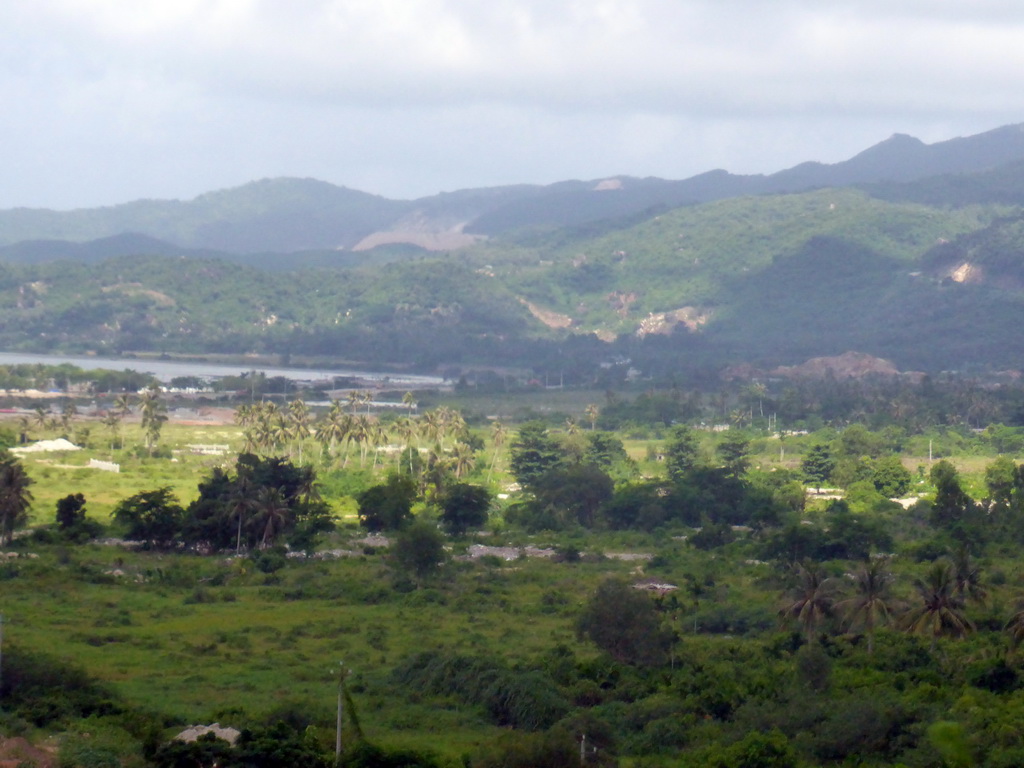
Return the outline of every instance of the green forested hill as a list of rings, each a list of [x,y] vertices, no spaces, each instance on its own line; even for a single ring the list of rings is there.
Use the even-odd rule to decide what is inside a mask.
[[[166,255],[126,255],[104,260],[90,244],[63,247],[70,257],[47,262],[45,245],[6,249],[22,255],[0,268],[0,346],[8,349],[119,352],[129,350],[231,353],[257,351],[433,366],[452,363],[517,364],[586,378],[611,356],[629,357],[642,371],[712,367],[747,361],[769,366],[855,350],[890,358],[901,368],[947,369],[974,366],[1016,367],[1020,352],[1017,331],[1024,293],[1024,230],[1018,209],[1002,204],[936,205],[882,199],[868,190],[845,188],[786,195],[748,196],[567,228],[513,232],[449,254],[395,245],[375,250],[215,256],[214,252],[165,248]],[[139,237],[140,249],[161,252],[161,243]],[[136,240],[125,236],[113,242],[124,254]]]
[[[481,247],[474,255],[487,262],[517,290],[532,301],[575,318],[583,330],[633,331],[645,315],[693,306],[713,311],[732,304],[731,291],[736,277],[752,278],[774,263],[797,253],[813,238],[826,237],[876,251],[908,265],[938,243],[985,226],[994,214],[990,210],[974,207],[944,211],[915,204],[888,204],[851,189],[828,189],[805,194],[739,198],[665,212],[633,226],[591,238],[560,240],[560,232],[526,245]]]

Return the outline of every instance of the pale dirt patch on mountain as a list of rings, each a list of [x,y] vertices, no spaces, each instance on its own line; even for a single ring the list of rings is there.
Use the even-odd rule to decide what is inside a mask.
[[[838,356],[813,358],[797,366],[781,366],[772,371],[769,375],[791,378],[824,378],[830,375],[840,378],[860,378],[873,375],[894,376],[901,375],[900,371],[891,361],[875,357],[862,352],[849,351]]]
[[[174,299],[164,293],[150,289],[145,288],[139,283],[121,283],[114,285],[108,286],[101,288],[104,293],[118,292],[130,296],[144,296],[150,298],[157,304],[161,306],[174,306],[176,303]]]
[[[572,326],[574,322],[573,318],[563,314],[544,309],[520,297],[519,300],[530,312],[535,318],[550,328],[559,329],[567,328]]]
[[[712,315],[709,311],[699,309],[691,306],[687,306],[678,309],[660,313],[651,313],[640,322],[636,335],[641,338],[653,334],[669,334],[679,325],[683,325],[691,332],[696,331],[710,320]]]
[[[456,221],[431,217],[417,210],[392,225],[390,229],[375,232],[363,238],[351,250],[356,251],[365,251],[381,245],[398,244],[410,244],[432,251],[454,250],[467,247],[487,238],[482,235],[465,234],[466,221]]]
[[[976,284],[984,282],[984,272],[979,266],[968,262],[964,262],[952,270],[948,275],[954,282],[972,284]]]

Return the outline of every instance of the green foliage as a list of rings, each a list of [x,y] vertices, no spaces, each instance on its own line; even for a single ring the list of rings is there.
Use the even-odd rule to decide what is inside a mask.
[[[409,658],[393,672],[393,681],[408,689],[424,691],[440,696],[455,696],[467,703],[482,707],[488,718],[497,725],[508,726],[525,730],[541,730],[550,727],[567,712],[567,703],[549,677],[542,672],[534,670],[510,670],[496,660],[479,657],[466,657],[438,651],[421,653]]]
[[[486,523],[492,499],[489,491],[485,487],[464,483],[455,483],[448,486],[440,499],[441,513],[441,522],[451,535],[461,535],[471,528],[480,527]]]
[[[549,433],[545,424],[539,421],[531,421],[521,425],[517,435],[510,447],[510,468],[517,481],[522,487],[530,489],[546,474],[564,462],[564,454],[559,445]]]
[[[889,498],[897,498],[905,495],[911,486],[912,478],[910,473],[903,465],[898,456],[890,455],[876,460],[873,465],[871,481],[880,494]]]
[[[689,427],[681,425],[673,428],[665,448],[665,464],[668,477],[673,481],[678,483],[684,480],[692,469],[696,468],[699,462],[699,440],[693,430]]]
[[[601,583],[584,608],[577,621],[577,633],[582,637],[586,637],[617,661],[644,666],[655,666],[664,663],[672,641],[671,634],[664,628],[652,602],[647,596],[617,579],[608,579]]]
[[[412,478],[401,474],[391,474],[385,483],[368,488],[357,496],[360,523],[371,532],[398,530],[410,521],[412,504],[417,494],[416,485]]]
[[[169,548],[179,536],[185,514],[184,510],[177,501],[169,487],[141,492],[123,500],[116,507],[113,514],[114,520],[126,529],[125,535],[128,539],[150,543],[159,548]]]
[[[413,575],[420,580],[425,579],[437,571],[447,558],[444,546],[444,537],[434,524],[424,520],[417,520],[402,528],[395,536],[391,549],[395,564],[404,571]]]

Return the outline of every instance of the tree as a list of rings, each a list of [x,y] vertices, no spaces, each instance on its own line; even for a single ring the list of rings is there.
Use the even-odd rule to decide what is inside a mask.
[[[888,568],[888,561],[885,557],[868,560],[854,575],[854,595],[838,603],[835,607],[844,615],[849,628],[863,628],[868,637],[868,652],[872,655],[874,648],[874,633],[877,626],[888,622],[890,615],[891,589],[893,577]]]
[[[1017,486],[1018,470],[1012,459],[1002,454],[986,467],[985,474],[985,482],[989,497],[994,503],[1007,506],[1011,503],[1014,491]]]
[[[442,510],[441,521],[450,535],[463,535],[468,529],[481,526],[486,523],[492,495],[486,488],[466,483],[456,483],[449,486],[441,496],[440,503]]]
[[[56,504],[56,523],[61,530],[68,530],[82,523],[85,519],[85,497],[80,493],[69,495],[58,500]]]
[[[113,516],[118,523],[126,526],[126,537],[132,540],[149,542],[158,547],[165,548],[170,547],[181,532],[184,516],[184,511],[168,486],[157,489],[138,493],[121,501],[115,508]]]
[[[684,481],[688,473],[699,465],[699,439],[693,429],[682,424],[673,429],[665,449],[665,462],[668,475],[673,482],[678,483]]]
[[[740,476],[746,471],[749,461],[747,457],[749,450],[749,439],[741,434],[727,434],[717,446],[716,451],[724,463],[724,467],[728,473],[734,476]]]
[[[559,445],[549,434],[545,425],[539,421],[533,421],[522,424],[517,435],[510,448],[510,459],[511,471],[522,487],[530,489],[546,473],[564,462],[563,453]]]
[[[911,474],[903,465],[899,457],[893,454],[880,458],[874,462],[870,480],[878,492],[888,498],[896,498],[904,496],[910,488],[912,480]]]
[[[408,525],[397,534],[391,548],[391,552],[395,562],[403,570],[414,575],[418,581],[422,581],[435,572],[445,562],[447,555],[444,546],[444,537],[436,527],[427,521],[419,520]]]
[[[964,601],[957,592],[954,567],[949,563],[941,560],[933,564],[924,579],[915,579],[915,587],[919,595],[921,602],[910,611],[905,619],[907,632],[929,636],[933,648],[938,637],[943,636],[962,637],[973,630],[973,624],[963,612]]]
[[[495,465],[499,451],[503,446],[507,437],[508,431],[504,424],[499,420],[495,420],[492,425],[491,432],[493,451],[491,459],[488,467],[487,480],[490,483],[491,474]]]
[[[370,487],[357,496],[358,514],[361,524],[370,531],[398,530],[410,520],[412,503],[416,496],[416,485],[410,477],[400,474],[391,474],[384,483]]]
[[[801,468],[808,482],[818,488],[828,482],[832,472],[835,468],[835,462],[828,444],[820,443],[812,446],[808,451],[801,463]]]
[[[645,666],[652,666],[664,663],[672,641],[672,633],[663,626],[653,603],[647,595],[612,577],[602,582],[585,606],[577,622],[577,636],[588,638],[615,659],[623,663]]]
[[[120,430],[122,417],[117,411],[107,411],[102,420],[102,424],[110,431],[111,437],[111,451],[120,446]]]
[[[614,485],[610,477],[598,467],[590,464],[581,464],[551,470],[534,482],[535,505],[549,510],[554,518],[564,524],[577,524],[587,527],[591,527],[602,504],[612,497]]]
[[[260,542],[260,547],[264,549],[271,545],[281,532],[290,527],[294,522],[293,514],[280,488],[264,486],[258,493],[257,497],[255,523],[262,531]]]
[[[164,424],[168,419],[166,405],[161,398],[159,386],[154,384],[143,393],[140,409],[141,415],[141,425],[146,437],[146,449],[152,454],[159,440],[160,433]]]
[[[941,460],[934,465],[930,472],[930,478],[936,489],[936,495],[932,505],[930,521],[933,526],[952,532],[958,539],[972,538],[978,534],[977,525],[980,521],[977,506],[972,499],[961,487],[958,474],[954,466],[946,460]]]
[[[823,622],[832,615],[837,584],[834,580],[826,576],[819,567],[811,563],[804,563],[795,565],[794,572],[796,583],[789,593],[788,600],[780,613],[784,619],[797,621],[802,627],[808,643],[814,641],[818,629]]]
[[[962,542],[955,550],[952,555],[956,593],[963,600],[983,604],[987,598],[987,592],[982,585],[981,569],[977,562],[971,558],[969,548]]]
[[[0,456],[0,540],[5,544],[12,542],[14,529],[26,521],[28,510],[33,500],[29,487],[34,482],[27,474],[19,460],[4,451]]]

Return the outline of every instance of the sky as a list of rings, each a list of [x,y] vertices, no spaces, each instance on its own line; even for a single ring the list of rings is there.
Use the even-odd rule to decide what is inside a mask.
[[[115,204],[141,198],[184,199],[266,177],[309,177],[394,198],[412,198],[465,188],[630,175],[680,179],[720,167],[735,173],[769,173],[808,160],[835,163],[899,132],[930,143],[1024,121],[1024,3],[1014,0],[0,0],[0,206],[67,209]]]

